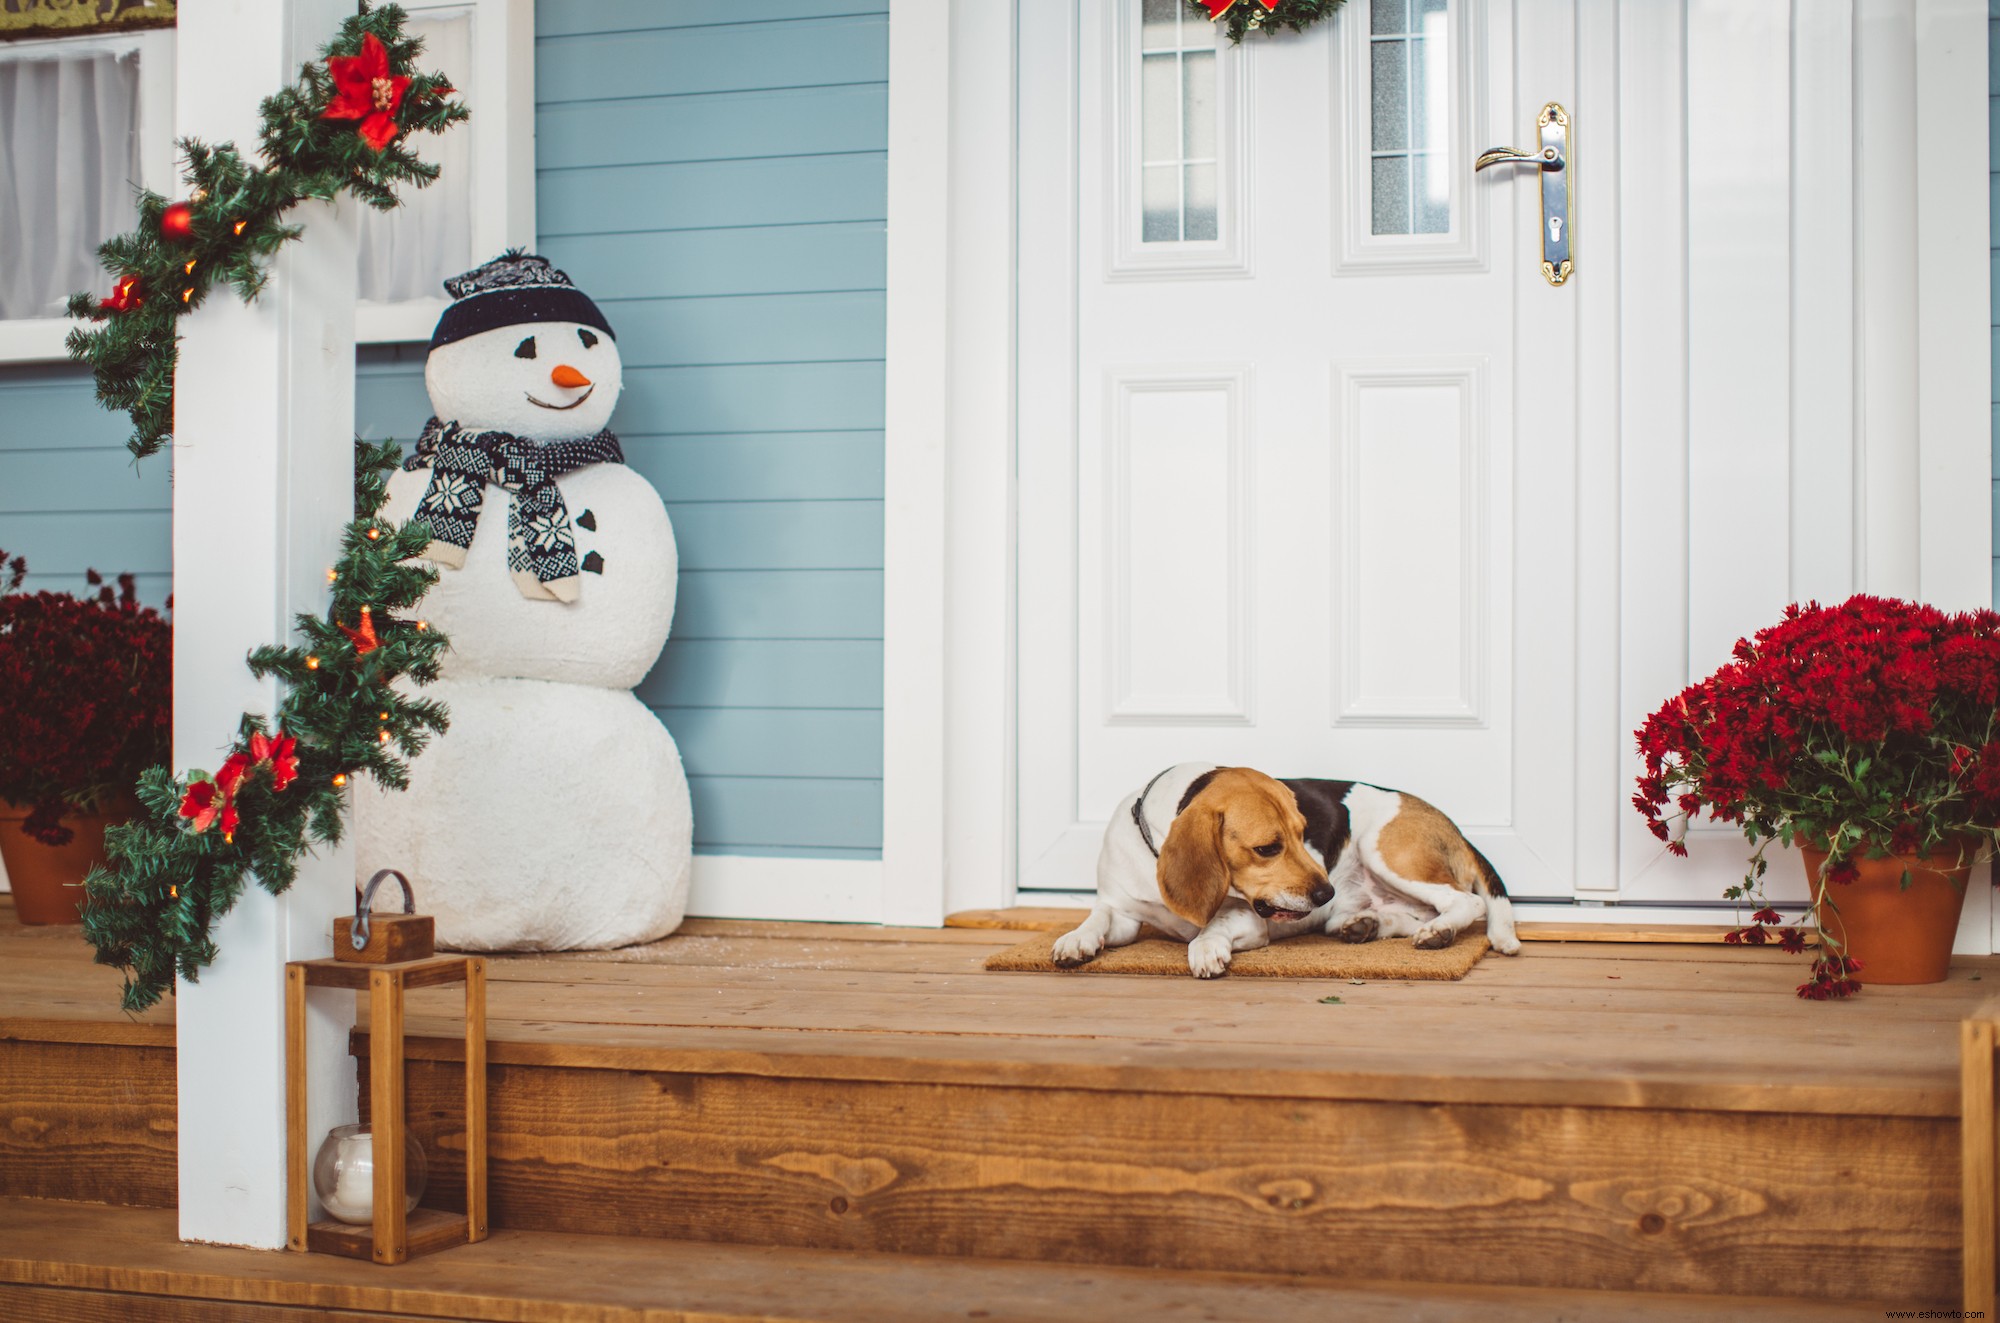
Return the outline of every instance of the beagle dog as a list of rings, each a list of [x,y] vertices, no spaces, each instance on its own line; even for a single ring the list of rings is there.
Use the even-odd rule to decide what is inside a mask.
[[[1054,944],[1054,961],[1068,968],[1086,962],[1106,948],[1133,943],[1144,923],[1187,943],[1190,970],[1203,979],[1225,973],[1234,953],[1309,931],[1322,931],[1352,943],[1411,935],[1416,946],[1439,949],[1482,920],[1494,949],[1513,956],[1520,948],[1505,887],[1492,866],[1442,811],[1410,794],[1355,782],[1275,779],[1252,769],[1186,762],[1167,769],[1121,803],[1107,829],[1098,862],[1098,900],[1083,923]]]

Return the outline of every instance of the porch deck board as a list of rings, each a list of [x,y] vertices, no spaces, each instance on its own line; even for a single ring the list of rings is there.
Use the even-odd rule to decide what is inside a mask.
[[[336,1257],[271,1253],[178,1243],[171,1213],[0,1199],[0,1307],[20,1323],[89,1320],[111,1323],[277,1323],[281,1320],[450,1318],[529,1323],[744,1323],[900,1323],[968,1316],[998,1323],[1089,1323],[1116,1318],[1182,1321],[1253,1318],[1272,1323],[1451,1323],[1474,1316],[1488,1323],[1544,1323],[1562,1318],[1604,1323],[1660,1323],[1702,1316],[1772,1323],[1880,1319],[1881,1306],[1731,1297],[1659,1297],[1631,1293],[1433,1286],[972,1260],[656,1242],[570,1234],[497,1231],[488,1240],[386,1270]]]
[[[694,921],[674,940],[624,956],[502,956],[491,962],[489,1029],[494,1061],[661,1070],[704,1067],[814,1073],[813,1060],[842,1077],[1050,1085],[1128,1089],[1141,1074],[1153,1089],[1438,1102],[1498,1102],[1949,1117],[1958,1114],[1957,1021],[2000,986],[2000,957],[1962,958],[1946,983],[1923,988],[1872,988],[1845,1004],[1804,1003],[1792,995],[1805,961],[1775,952],[1709,945],[1531,944],[1520,958],[1487,957],[1463,981],[1220,980],[987,973],[981,963],[1020,935],[991,930],[922,930]],[[411,997],[411,1033],[448,1058],[456,1011],[448,992]]]
[[[1845,1004],[1804,1003],[1791,995],[1805,961],[1773,951],[1698,944],[1530,943],[1520,958],[1486,957],[1462,982],[1131,978],[984,972],[983,959],[1022,937],[1002,929],[899,929],[862,925],[693,920],[667,942],[619,953],[493,956],[489,985],[489,1036],[495,1063],[662,1070],[702,1069],[898,1080],[1126,1089],[1140,1076],[1165,1092],[1244,1091],[1309,1097],[1954,1117],[1958,1110],[1957,1022],[2000,987],[2000,957],[1960,957],[1946,983],[1918,988],[1872,987]],[[76,929],[21,926],[0,899],[0,1039],[170,1046],[172,1001],[133,1017],[117,1010],[118,974],[94,964]],[[413,992],[409,1023],[418,1056],[451,1059],[459,1021],[454,989]]]

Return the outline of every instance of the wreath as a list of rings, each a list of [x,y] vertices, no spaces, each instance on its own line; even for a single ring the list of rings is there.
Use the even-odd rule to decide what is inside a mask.
[[[1272,34],[1281,29],[1301,32],[1318,22],[1329,17],[1342,6],[1345,0],[1188,0],[1192,9],[1212,21],[1221,23],[1232,43],[1240,43],[1247,33],[1254,30]]]
[[[330,600],[326,614],[296,617],[297,645],[258,647],[247,659],[253,675],[278,677],[286,687],[273,722],[246,712],[220,768],[177,776],[166,767],[152,767],[138,778],[139,818],[106,833],[109,866],[94,869],[84,883],[83,923],[99,962],[125,971],[124,1008],[137,1011],[156,1003],[179,976],[193,982],[217,954],[211,930],[252,878],[273,895],[287,890],[312,845],[340,840],[350,780],[363,771],[393,789],[408,785],[406,761],[447,725],[442,704],[408,696],[395,682],[435,680],[445,639],[413,614],[437,572],[405,561],[422,553],[430,534],[423,524],[392,525],[379,517],[400,448],[357,442],[355,512],[329,576]],[[181,141],[190,198],[176,203],[142,190],[139,228],[102,244],[99,259],[115,279],[109,297],[73,296],[68,311],[96,325],[70,332],[69,353],[92,366],[99,402],[131,414],[135,430],[127,446],[138,459],[155,454],[171,440],[178,321],[224,282],[248,302],[262,289],[270,256],[303,231],[285,217],[301,202],[347,194],[385,211],[398,205],[397,184],[425,187],[440,173],[409,150],[409,133],[443,131],[468,117],[445,77],[415,70],[421,40],[404,36],[405,13],[393,4],[371,11],[365,2],[297,81],[261,104],[259,165],[250,164],[233,145]]]

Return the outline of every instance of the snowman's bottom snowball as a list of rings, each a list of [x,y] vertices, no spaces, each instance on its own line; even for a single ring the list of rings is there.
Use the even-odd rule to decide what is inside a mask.
[[[356,798],[359,877],[390,866],[410,877],[420,912],[435,915],[440,946],[477,951],[601,949],[655,940],[672,932],[684,917],[690,880],[692,823],[689,790],[676,745],[666,729],[630,692],[533,680],[439,680],[424,691],[450,708],[450,730],[412,761],[408,791],[384,791],[363,777]]]

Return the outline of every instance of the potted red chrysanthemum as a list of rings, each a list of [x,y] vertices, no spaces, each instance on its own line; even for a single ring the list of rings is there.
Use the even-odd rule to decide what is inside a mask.
[[[1704,807],[1718,820],[1738,823],[1755,848],[1746,880],[1724,895],[1757,906],[1751,925],[1731,933],[1727,940],[1805,950],[1806,932],[1783,924],[1762,894],[1766,849],[1773,840],[1802,849],[1812,898],[1805,919],[1817,924],[1821,941],[1800,996],[1819,1000],[1852,994],[1861,984],[1938,982],[1945,977],[1970,867],[2000,820],[2000,614],[1985,610],[1954,614],[1916,603],[1858,595],[1837,606],[1789,606],[1781,623],[1736,644],[1731,662],[1665,704],[1637,732],[1645,767],[1633,802],[1669,849],[1684,856],[1687,822]]]
[[[31,923],[77,922],[82,879],[103,857],[103,832],[137,808],[130,792],[141,770],[167,759],[171,727],[171,629],[158,612],[138,605],[132,576],[121,576],[116,591],[91,574],[100,591],[90,598],[52,592],[20,593],[26,563],[0,552],[0,849],[20,920]]]

